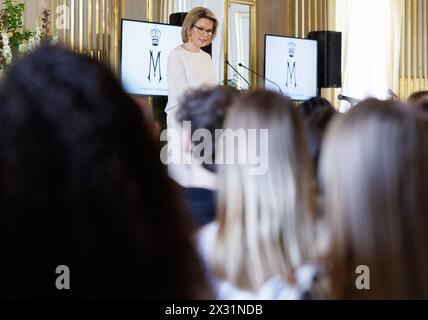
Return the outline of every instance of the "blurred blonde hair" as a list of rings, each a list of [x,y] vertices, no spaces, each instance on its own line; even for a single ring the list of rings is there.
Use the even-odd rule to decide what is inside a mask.
[[[275,276],[281,275],[287,280],[293,281],[293,271],[303,263],[316,257],[314,198],[314,182],[311,165],[306,147],[302,121],[292,106],[290,100],[273,92],[261,90],[256,90],[244,96],[232,108],[226,119],[225,127],[233,130],[244,129],[268,129],[268,153],[260,155],[268,158],[268,169],[265,175],[249,175],[250,164],[231,164],[220,166],[218,217],[219,230],[212,260],[214,271],[217,276],[243,289],[257,291],[266,281]],[[239,154],[246,151],[248,146],[229,144],[226,140],[225,149],[220,148],[219,152],[235,149]]]
[[[216,17],[214,13],[210,10],[206,8],[202,7],[195,7],[187,14],[182,27],[182,39],[184,43],[189,41],[188,35],[196,22],[200,19],[204,18],[213,21],[213,32],[210,38],[209,42],[211,43],[215,38],[218,26],[218,22]]]
[[[422,122],[413,114],[394,102],[371,99],[362,103],[334,122],[327,135],[321,161],[321,180],[325,195],[328,223],[331,229],[330,252],[332,291],[332,297],[349,299],[370,298],[391,299],[428,298],[428,184],[428,138]],[[370,271],[370,290],[357,290],[355,282],[358,275],[355,268],[360,265],[368,266]]]

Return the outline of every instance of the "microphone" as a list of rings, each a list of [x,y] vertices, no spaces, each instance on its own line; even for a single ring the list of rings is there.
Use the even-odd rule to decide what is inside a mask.
[[[283,92],[280,86],[276,83],[267,78],[255,71],[249,68],[241,63],[238,63],[238,66],[241,67],[242,67],[255,74],[265,80],[275,85],[279,90],[282,95],[283,95]]]
[[[248,85],[248,89],[251,89],[252,88],[250,84],[244,76],[235,69],[237,68],[235,68],[230,64],[228,60],[226,60],[225,63],[231,67],[247,84]]]
[[[389,90],[388,88],[387,93],[391,98],[392,100],[401,101],[398,95],[394,93],[390,88]]]
[[[346,101],[352,105],[350,106],[353,106],[358,103],[362,101],[359,99],[354,98],[350,97],[340,94],[337,96],[338,100],[342,100]]]

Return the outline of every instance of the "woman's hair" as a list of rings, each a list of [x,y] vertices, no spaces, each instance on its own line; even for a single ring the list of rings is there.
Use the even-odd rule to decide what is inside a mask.
[[[298,106],[298,110],[303,117],[304,119],[308,119],[313,113],[320,109],[327,108],[333,108],[333,107],[329,101],[324,98],[318,97],[313,97],[303,102]]]
[[[333,107],[329,106],[324,106],[326,107],[319,108],[313,111],[311,115],[304,121],[307,134],[307,139],[309,151],[311,157],[313,161],[315,176],[317,176],[319,160],[319,156],[321,151],[325,133],[330,123],[339,113]]]
[[[202,7],[195,7],[187,14],[182,27],[182,38],[183,42],[188,42],[188,35],[196,22],[200,19],[204,18],[213,21],[213,32],[209,42],[212,42],[215,38],[218,26],[218,22],[216,17],[214,13],[210,10],[206,8]]]
[[[369,298],[391,299],[428,298],[428,193],[428,138],[423,122],[412,113],[395,102],[370,99],[359,104],[346,114],[334,121],[327,134],[321,160],[321,179],[326,200],[325,209],[331,230],[330,251],[332,294],[334,298],[364,299]],[[356,270],[358,266],[368,266],[369,272],[370,290],[358,290],[356,286],[358,274]]]
[[[0,267],[0,298],[40,297],[45,298],[161,298],[184,299],[199,298],[207,295],[203,271],[190,239],[191,229],[159,160],[159,148],[151,137],[139,107],[125,94],[120,85],[110,72],[90,58],[78,55],[63,49],[45,46],[39,49],[19,61],[6,72],[0,91],[0,248],[2,256]],[[58,291],[55,286],[56,276],[55,271],[58,265],[66,265],[70,271],[70,290]]]
[[[428,91],[418,91],[411,94],[408,99],[408,103],[414,110],[423,114],[428,117]]]
[[[216,275],[243,289],[256,291],[271,277],[281,275],[288,281],[293,274],[293,270],[303,263],[315,257],[315,227],[313,179],[310,162],[306,146],[302,122],[289,99],[271,91],[255,90],[240,98],[230,111],[225,122],[225,136],[221,139],[225,146],[219,150],[223,159],[230,156],[231,151],[235,162],[231,164],[225,164],[219,167],[219,185],[218,218],[219,230],[212,261]],[[242,156],[250,154],[256,151],[261,160],[266,162],[266,172],[254,172],[254,159],[236,160]],[[231,134],[245,137],[236,143]]]
[[[181,103],[177,115],[178,122],[191,121],[191,130],[190,134],[192,134],[197,130],[203,129],[208,130],[212,138],[210,141],[201,141],[197,146],[203,147],[203,151],[211,153],[202,155],[204,159],[210,159],[212,163],[203,163],[202,165],[208,170],[212,172],[216,172],[215,158],[216,138],[216,130],[223,129],[223,123],[227,112],[229,108],[234,101],[235,97],[234,93],[226,87],[222,86],[217,86],[213,87],[205,87],[188,92]]]

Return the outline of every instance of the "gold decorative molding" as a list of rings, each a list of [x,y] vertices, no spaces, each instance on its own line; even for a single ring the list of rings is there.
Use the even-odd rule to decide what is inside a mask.
[[[52,30],[58,34],[60,42],[74,51],[83,54],[87,55],[111,66],[114,71],[118,71],[119,63],[119,54],[120,20],[124,11],[125,0],[51,0],[52,22]],[[61,18],[66,27],[59,31],[55,23],[61,14],[65,15]],[[153,9],[153,0],[149,0],[149,4]],[[60,5],[67,10],[59,10]]]
[[[256,11],[256,0],[250,0],[246,1],[244,0],[225,0],[224,7],[225,5],[225,15],[224,19],[225,23],[224,34],[224,61],[228,61],[229,39],[229,32],[230,28],[229,23],[229,8],[231,3],[245,5],[249,6],[250,10],[250,67],[253,71],[257,69],[257,27],[256,22],[257,18]],[[226,64],[224,66],[224,81],[227,82],[228,78],[228,68]],[[257,81],[257,78],[255,74],[251,73],[251,81],[252,85],[255,85]]]
[[[146,0],[146,12],[147,20],[151,22],[154,21],[154,5],[153,0]]]

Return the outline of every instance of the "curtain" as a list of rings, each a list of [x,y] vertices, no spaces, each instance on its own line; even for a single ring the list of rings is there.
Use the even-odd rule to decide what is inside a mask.
[[[403,15],[403,0],[336,0],[336,24],[337,30],[342,32],[342,61],[343,73],[342,94],[359,99],[363,99],[367,97],[373,97],[384,99],[389,97],[389,89],[398,94],[402,13]],[[345,112],[351,107],[347,102],[341,102],[340,111]]]

